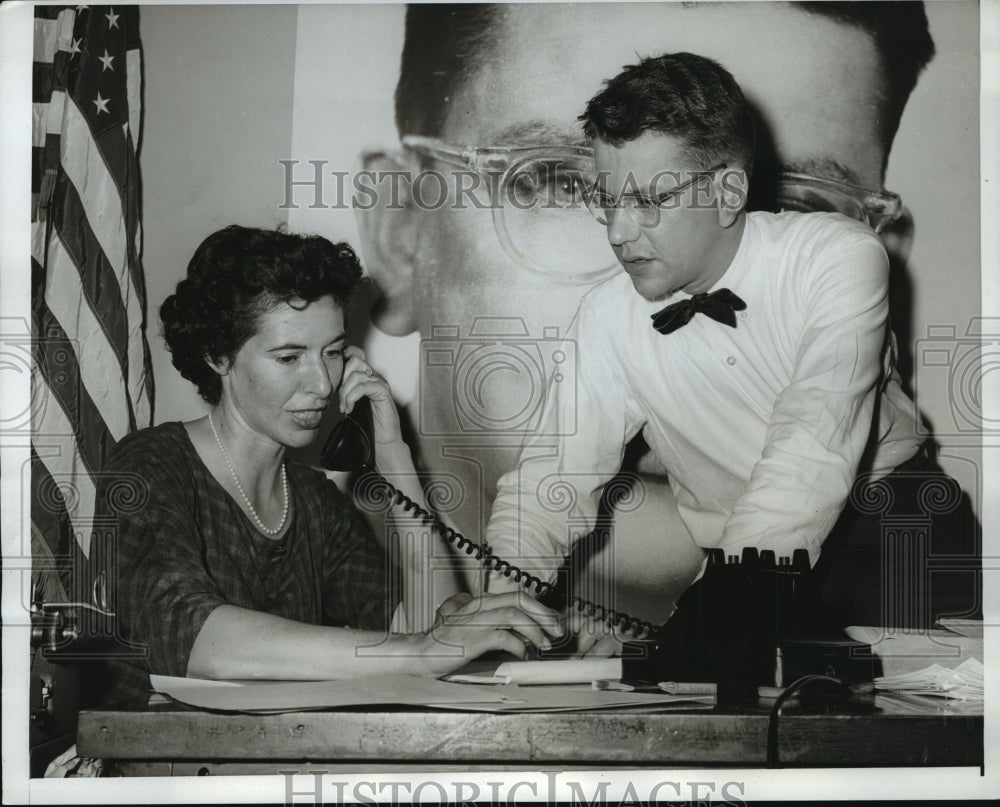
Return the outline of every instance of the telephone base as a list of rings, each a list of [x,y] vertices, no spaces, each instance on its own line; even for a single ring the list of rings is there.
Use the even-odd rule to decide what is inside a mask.
[[[756,693],[759,686],[783,688],[804,675],[823,675],[836,678],[845,686],[868,683],[874,680],[874,658],[868,645],[849,640],[833,622],[818,592],[806,550],[796,550],[790,558],[776,558],[774,552],[745,548],[740,556],[727,556],[718,548],[710,551],[704,576],[692,585],[678,601],[676,613],[652,639],[625,645],[633,653],[644,650],[644,658],[625,662],[625,677],[648,681],[707,682],[718,684],[721,697],[726,690],[743,697]]]

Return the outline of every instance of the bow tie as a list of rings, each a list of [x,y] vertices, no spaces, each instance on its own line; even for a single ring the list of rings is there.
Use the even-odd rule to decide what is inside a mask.
[[[702,313],[719,322],[735,328],[736,324],[735,312],[746,309],[746,303],[729,289],[724,288],[711,293],[703,293],[695,295],[688,299],[669,305],[652,315],[653,327],[662,334],[668,334],[688,323],[696,313]]]

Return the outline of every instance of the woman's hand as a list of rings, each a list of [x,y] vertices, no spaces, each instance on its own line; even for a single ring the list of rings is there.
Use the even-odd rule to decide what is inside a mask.
[[[613,629],[604,621],[582,615],[574,610],[568,620],[570,630],[576,635],[576,656],[589,658],[620,656],[623,642],[647,637],[645,632],[640,633],[633,627],[623,628],[617,627]]]
[[[522,659],[527,658],[529,646],[544,649],[551,647],[551,639],[561,637],[565,633],[560,614],[544,606],[522,591],[495,595],[484,594],[475,597],[466,593],[455,594],[442,604],[433,627],[418,640],[417,650],[420,654],[419,663],[424,673],[440,677],[491,651],[504,651]],[[445,652],[459,648],[461,652]]]
[[[387,446],[402,443],[402,437],[398,412],[388,384],[368,363],[362,349],[352,345],[344,349],[345,365],[339,393],[341,412],[347,414],[353,411],[354,407],[360,398],[367,397],[371,400],[374,431],[373,438],[377,446]]]

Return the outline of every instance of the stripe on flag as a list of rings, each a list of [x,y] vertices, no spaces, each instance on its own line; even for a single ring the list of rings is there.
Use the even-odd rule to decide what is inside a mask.
[[[60,90],[52,92],[50,99],[47,103],[33,103],[33,125],[32,123],[33,148],[42,148],[46,146],[48,135],[58,135],[60,130],[58,127],[63,115],[63,105],[65,101],[65,92]],[[58,156],[58,142],[55,142],[53,152]],[[49,129],[50,123],[57,128]]]
[[[78,556],[90,554],[98,476],[114,444],[130,432],[151,424],[152,379],[145,330],[145,289],[140,257],[141,235],[137,151],[140,134],[141,62],[137,6],[36,6],[33,73],[32,236],[33,419],[32,426],[32,528],[43,539],[61,569],[69,559],[73,578],[81,575]],[[90,600],[80,579],[63,579],[68,591]]]
[[[96,490],[91,470],[84,462],[76,444],[74,426],[44,383],[33,385],[32,393],[38,398],[38,431],[44,430],[45,438],[36,450],[48,473],[49,479],[32,477],[33,507],[32,520],[37,524],[50,520],[61,521],[64,517],[68,520],[80,549],[85,557],[90,553],[91,526],[96,498]],[[47,506],[35,508],[35,497],[44,502]],[[54,557],[61,547],[51,547]],[[63,526],[58,532],[65,531]],[[54,516],[54,520],[45,517]]]
[[[129,432],[129,406],[115,347],[109,342],[99,320],[84,295],[77,266],[62,246],[62,242],[55,238],[50,245],[45,301],[54,318],[64,329],[66,342],[75,350],[80,380],[91,399],[95,402],[104,422],[117,442]]]

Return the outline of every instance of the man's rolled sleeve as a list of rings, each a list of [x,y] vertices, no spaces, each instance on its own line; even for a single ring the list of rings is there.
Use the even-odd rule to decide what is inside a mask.
[[[516,467],[500,478],[486,539],[494,554],[553,583],[557,570],[569,548],[573,534],[584,534],[594,528],[602,489],[620,468],[625,445],[640,425],[624,393],[624,383],[608,358],[607,341],[599,322],[584,300],[566,338],[575,344],[575,350],[566,354],[578,355],[578,370],[571,384],[550,382],[539,427],[523,444]]]

